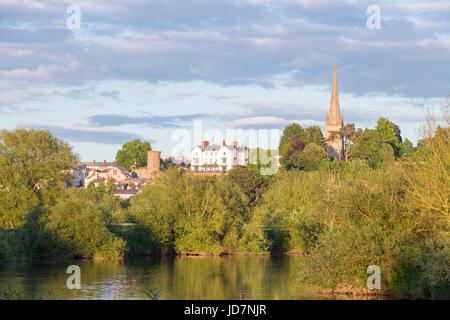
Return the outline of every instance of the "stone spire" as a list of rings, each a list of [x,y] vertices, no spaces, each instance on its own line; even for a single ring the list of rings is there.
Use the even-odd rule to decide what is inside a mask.
[[[343,151],[343,139],[336,133],[341,129],[343,125],[343,118],[340,112],[339,102],[338,95],[337,78],[336,67],[336,61],[335,59],[333,82],[331,98],[329,112],[326,117],[325,128],[326,149],[328,154],[330,158],[342,159]]]
[[[340,113],[337,82],[336,64],[336,60],[335,59],[334,68],[334,72],[332,90],[329,112],[326,119],[329,125],[342,125],[343,119],[342,115]]]

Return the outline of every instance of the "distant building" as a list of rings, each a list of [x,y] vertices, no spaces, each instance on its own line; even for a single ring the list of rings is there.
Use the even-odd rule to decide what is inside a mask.
[[[90,162],[79,162],[72,170],[72,172],[74,179],[71,186],[78,187],[88,187],[91,183],[97,186],[100,183],[106,183],[111,182],[115,184],[115,195],[123,199],[129,199],[131,196],[139,193],[141,188],[145,185],[152,182],[152,178],[143,178],[135,177],[131,174],[124,167],[118,166],[116,162],[105,162],[107,161],[99,162],[94,161]]]
[[[334,73],[332,91],[329,112],[326,117],[325,130],[325,138],[326,150],[328,154],[330,159],[335,159],[341,160],[343,156],[344,144],[342,136],[337,133],[343,126],[344,119],[340,112],[339,102],[338,95],[337,78],[336,71],[336,63],[335,61],[334,69]]]
[[[118,166],[116,162],[105,162],[107,161],[100,162],[96,162],[95,160],[92,162],[80,162],[78,165],[79,168],[84,168],[84,177],[85,175],[83,186],[86,187],[92,182],[96,181],[113,181],[119,183],[124,180],[132,178],[131,174],[124,167]]]
[[[243,143],[240,147],[236,141],[231,145],[226,145],[225,140],[219,145],[214,144],[210,145],[208,141],[202,141],[202,144],[194,147],[191,152],[191,170],[194,172],[221,172],[225,173],[234,168],[242,166],[247,166],[249,157],[249,150]]]

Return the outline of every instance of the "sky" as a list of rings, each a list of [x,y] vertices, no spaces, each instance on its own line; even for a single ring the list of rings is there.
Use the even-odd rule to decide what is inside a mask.
[[[112,160],[122,144],[136,138],[149,141],[153,150],[160,150],[163,156],[189,154],[190,148],[204,139],[218,142],[225,138],[229,144],[234,139],[251,146],[276,148],[283,128],[289,123],[298,122],[303,126],[318,125],[323,129],[325,116],[329,108],[334,62],[336,58],[340,105],[345,123],[355,123],[356,127],[371,128],[382,115],[400,126],[403,138],[408,138],[415,143],[419,138],[418,131],[427,110],[435,110],[447,103],[450,92],[450,2],[439,1],[289,0],[115,0],[81,1],[47,0],[0,0],[0,128],[9,129],[20,127],[50,130],[52,134],[70,143],[83,161]],[[368,10],[371,5],[379,9],[379,28],[374,28],[374,11]],[[79,29],[77,23],[73,5],[80,9]]]

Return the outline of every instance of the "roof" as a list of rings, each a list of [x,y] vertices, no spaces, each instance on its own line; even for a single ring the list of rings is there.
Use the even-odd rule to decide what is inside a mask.
[[[211,145],[209,145],[204,148],[203,151],[217,151],[221,149],[222,147],[222,146],[215,144]],[[226,148],[230,151],[236,150],[241,151],[248,149],[245,145],[245,147],[240,146],[236,147],[233,145],[226,145],[225,148]],[[196,145],[191,149],[198,148],[202,149],[200,145]]]

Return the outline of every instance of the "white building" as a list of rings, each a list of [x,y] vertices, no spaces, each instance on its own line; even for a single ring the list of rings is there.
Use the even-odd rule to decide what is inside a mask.
[[[243,143],[240,147],[236,141],[231,145],[226,145],[225,140],[219,145],[214,144],[210,145],[208,141],[203,141],[202,145],[198,145],[193,148],[191,152],[191,170],[195,172],[226,172],[236,167],[247,166],[249,157],[249,150]]]

